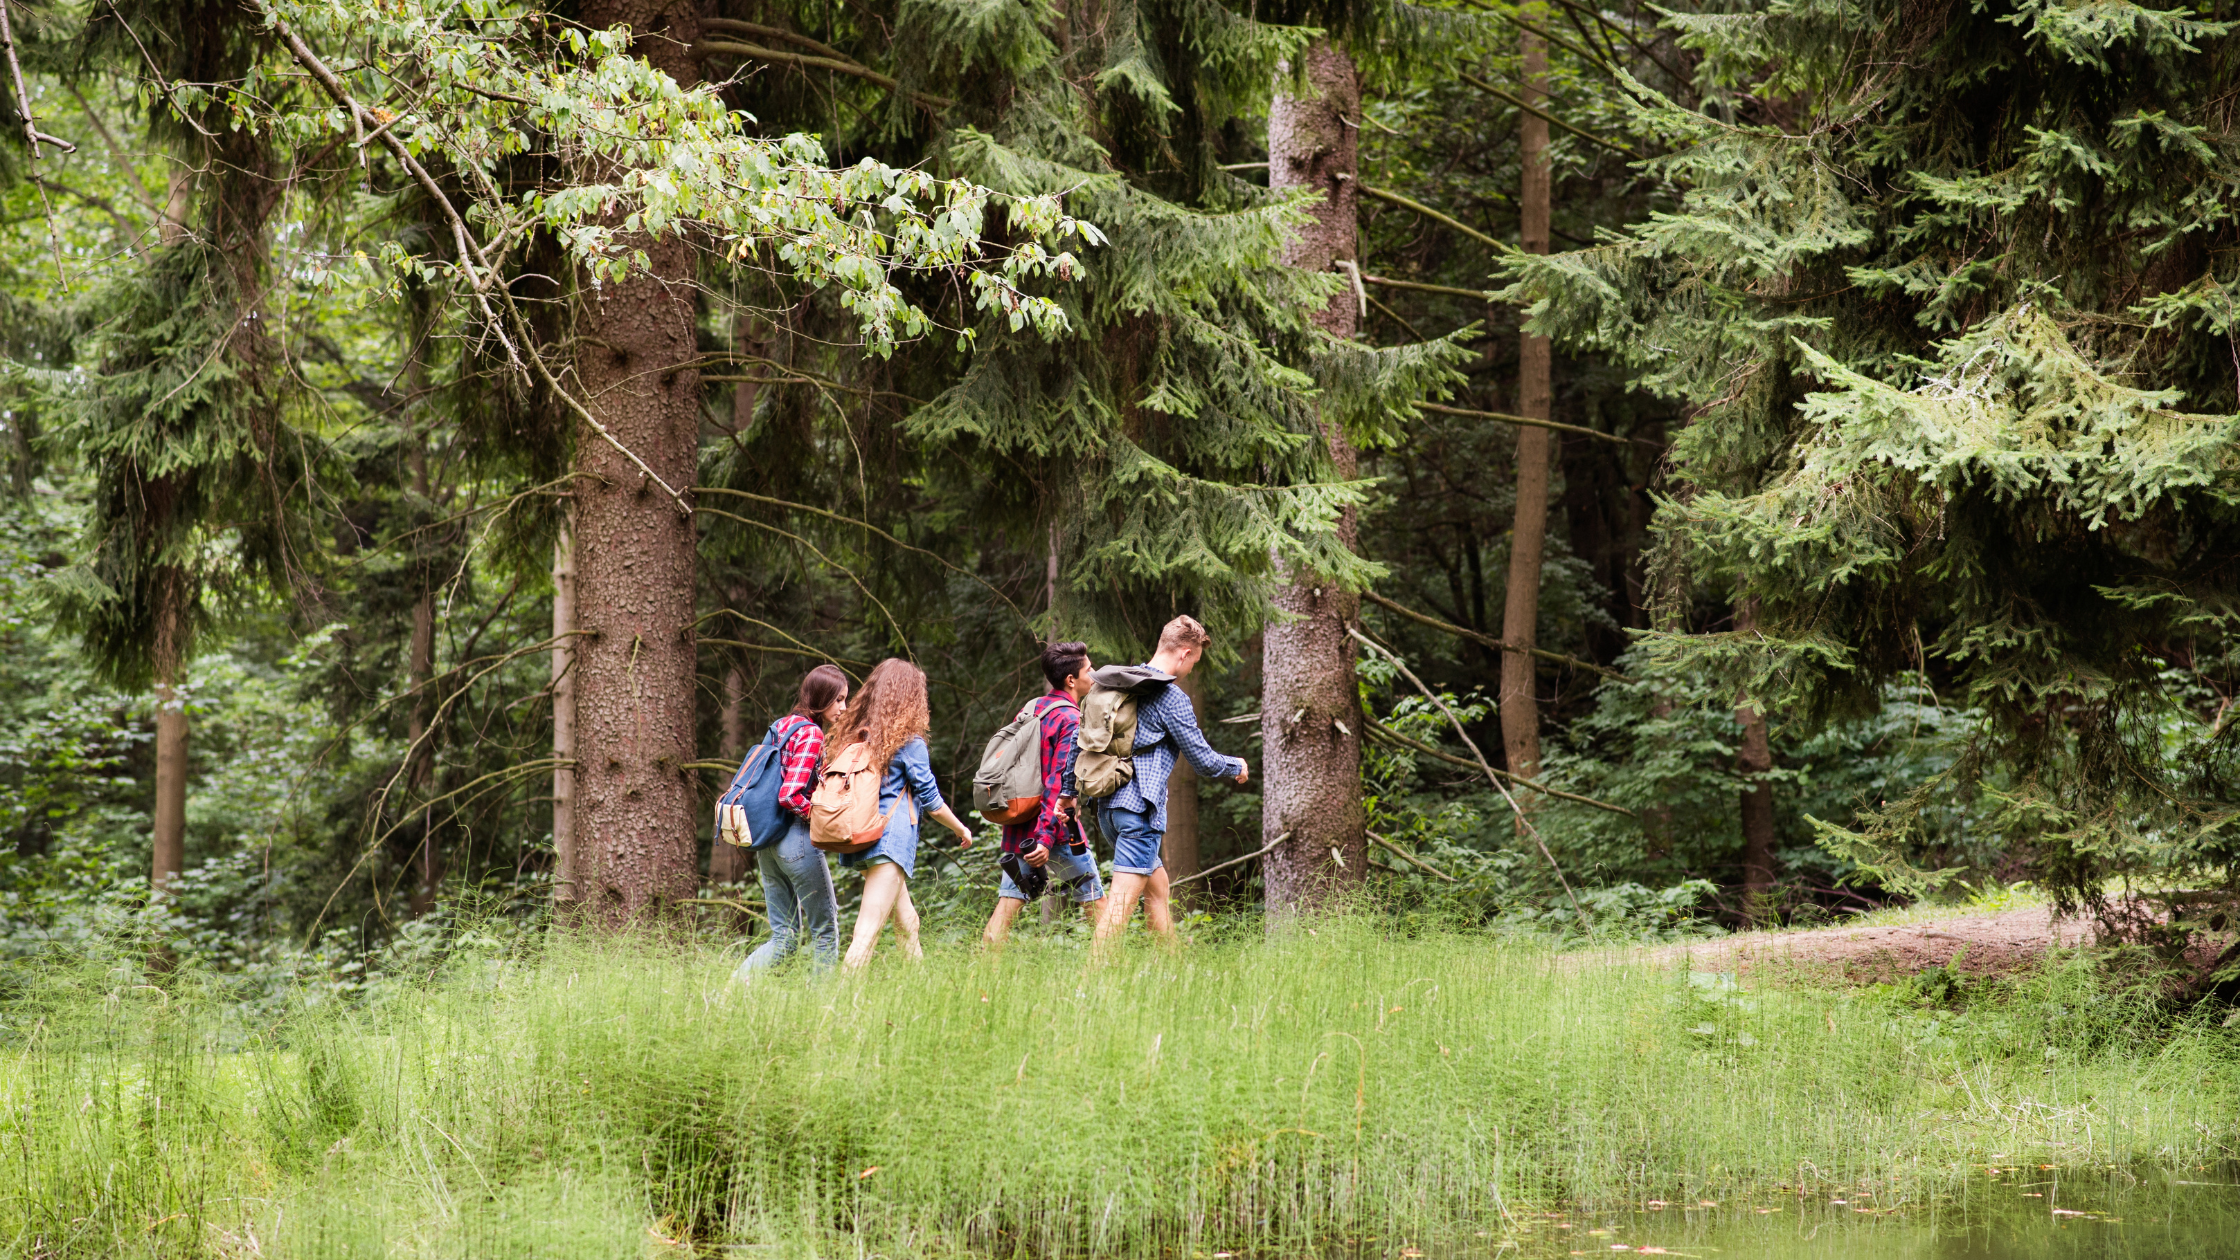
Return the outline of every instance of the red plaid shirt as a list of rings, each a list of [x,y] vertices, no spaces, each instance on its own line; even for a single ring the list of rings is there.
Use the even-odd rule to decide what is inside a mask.
[[[1039,811],[1033,822],[1005,826],[1002,847],[1007,852],[1023,854],[1039,844],[1054,850],[1068,842],[1069,827],[1053,812],[1070,779],[1069,772],[1076,753],[1080,713],[1071,697],[1058,689],[1035,701],[1040,707],[1040,761],[1043,789]]]
[[[822,749],[823,731],[814,721],[796,714],[789,714],[772,724],[771,732],[779,738],[782,775],[779,796],[780,805],[797,816],[807,817]]]

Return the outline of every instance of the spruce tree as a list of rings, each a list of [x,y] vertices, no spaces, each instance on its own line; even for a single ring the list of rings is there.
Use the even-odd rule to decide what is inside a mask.
[[[1873,710],[1900,679],[1981,714],[1980,728],[1952,769],[1872,811],[1860,832],[1822,824],[1823,841],[1905,890],[1936,884],[1905,855],[1922,813],[1952,793],[1968,794],[2062,905],[2099,904],[2110,879],[2231,887],[2234,735],[2208,695],[2228,683],[2239,594],[2232,475],[2235,311],[2227,256],[2240,232],[2240,142],[2225,104],[2240,73],[2232,7],[1806,3],[1667,19],[1700,59],[1701,112],[1642,92],[1635,118],[1669,149],[1647,167],[1685,189],[1684,204],[1599,247],[1516,264],[1542,330],[1630,362],[1638,382],[1695,409],[1672,454],[1681,484],[1660,513],[1663,579],[1676,599],[1699,590],[1753,611],[1748,632],[1662,635],[1650,647],[1806,724]]]
[[[76,30],[75,72],[93,77],[121,65],[154,78],[145,124],[176,160],[158,245],[87,298],[75,354],[85,372],[52,378],[58,441],[94,470],[98,485],[79,564],[56,580],[59,604],[106,675],[124,686],[153,685],[156,700],[152,886],[160,893],[183,870],[188,751],[184,687],[211,580],[286,588],[302,521],[295,495],[308,445],[288,430],[263,311],[269,277],[267,231],[282,188],[267,136],[237,124],[225,95],[245,81],[264,49],[263,31],[248,12],[223,0],[178,4],[105,6]]]

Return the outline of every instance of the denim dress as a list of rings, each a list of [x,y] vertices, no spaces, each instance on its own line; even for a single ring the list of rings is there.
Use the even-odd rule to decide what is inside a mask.
[[[913,877],[923,818],[946,807],[931,766],[929,750],[923,738],[913,737],[897,752],[881,780],[879,810],[890,818],[880,841],[865,852],[843,856],[843,863],[852,867],[866,867],[884,861],[898,865],[907,879]]]

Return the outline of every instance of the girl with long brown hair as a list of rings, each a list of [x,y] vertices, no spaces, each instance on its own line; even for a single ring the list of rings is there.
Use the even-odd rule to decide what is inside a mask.
[[[964,848],[970,845],[974,833],[946,805],[933,772],[925,736],[931,725],[925,673],[908,661],[890,657],[870,672],[841,726],[825,742],[824,761],[828,767],[841,750],[854,743],[868,743],[871,766],[883,768],[878,809],[889,818],[880,840],[867,851],[842,857],[845,864],[866,869],[864,893],[844,965],[852,970],[869,962],[881,930],[891,915],[906,953],[912,957],[923,957],[918,938],[919,918],[908,896],[907,882],[914,872],[923,814],[952,829]]]
[[[818,969],[830,968],[837,960],[837,902],[831,874],[823,853],[814,847],[809,832],[810,797],[830,732],[842,723],[849,699],[849,679],[838,667],[828,664],[815,667],[801,680],[795,708],[772,723],[764,741],[779,748],[781,775],[778,797],[780,808],[794,817],[782,833],[756,838],[753,850],[764,894],[772,936],[740,965],[736,977],[743,982],[788,957],[806,933]]]

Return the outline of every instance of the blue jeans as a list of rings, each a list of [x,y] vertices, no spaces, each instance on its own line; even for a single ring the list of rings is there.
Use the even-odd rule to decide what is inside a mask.
[[[740,965],[736,977],[744,982],[755,972],[770,968],[794,952],[805,930],[819,970],[832,967],[838,959],[836,894],[825,855],[812,845],[807,821],[796,818],[778,843],[754,850],[769,915],[772,936]]]
[[[1046,870],[1053,884],[1064,887],[1077,904],[1086,904],[1100,899],[1104,894],[1094,853],[1089,850],[1077,855],[1063,846],[1049,850]],[[1006,872],[1000,882],[999,897],[1023,901],[1028,899]]]
[[[1162,867],[1163,829],[1152,825],[1150,811],[1123,809],[1104,801],[1098,808],[1099,828],[1114,846],[1113,870],[1116,875],[1124,873],[1147,876]]]

